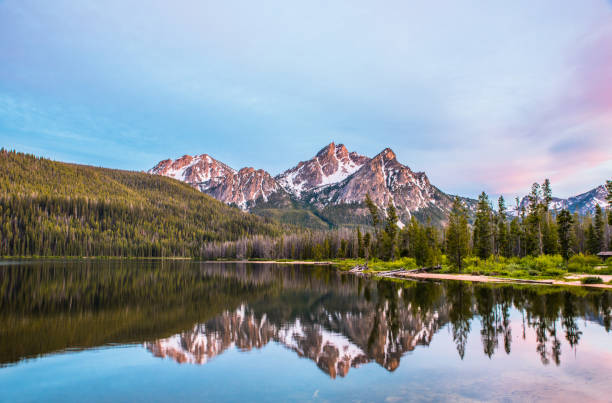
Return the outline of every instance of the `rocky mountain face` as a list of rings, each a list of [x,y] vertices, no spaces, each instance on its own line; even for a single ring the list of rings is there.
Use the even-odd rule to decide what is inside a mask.
[[[243,168],[237,171],[205,154],[193,156],[186,155],[174,161],[169,159],[162,161],[147,173],[167,176],[188,183],[202,191],[228,204],[234,204],[245,210],[250,209],[258,199],[266,203],[269,196],[282,190],[278,183],[270,174],[263,170],[256,170],[252,168]]]
[[[315,157],[307,161],[300,162],[297,166],[292,168],[277,176],[276,179],[285,190],[298,198],[303,194],[319,187],[339,183],[356,172],[367,163],[371,159],[353,152],[349,153],[346,147],[342,144],[336,145],[332,142],[327,146],[320,150]]]
[[[607,188],[603,184],[587,192],[565,199],[553,197],[549,209],[554,212],[559,212],[565,209],[569,210],[571,213],[578,212],[578,214],[583,215],[589,214],[593,215],[597,204],[604,210],[608,207],[608,203],[606,199],[607,195]],[[528,196],[521,198],[520,207],[527,209],[529,204],[529,200]],[[511,209],[510,213],[515,216],[518,214],[516,209]]]
[[[263,212],[273,209],[301,209],[317,216],[327,223],[339,225],[362,221],[367,214],[363,204],[367,192],[379,207],[385,207],[392,202],[397,209],[401,222],[406,223],[413,215],[422,220],[444,221],[452,205],[452,197],[441,191],[430,183],[425,173],[415,172],[398,161],[394,152],[388,148],[372,158],[349,152],[344,145],[332,142],[317,153],[312,159],[304,161],[273,178],[267,171],[244,168],[237,171],[205,154],[197,156],[186,155],[176,160],[163,160],[148,173],[168,176],[185,182],[226,203],[236,205],[242,209]],[[475,207],[475,200],[464,199],[469,208]]]
[[[453,196],[449,195],[432,185],[424,172],[416,172],[399,162],[395,153],[388,147],[372,158],[351,152],[342,144],[336,144],[332,142],[307,161],[301,161],[297,165],[274,177],[264,170],[251,168],[236,170],[206,154],[193,156],[187,155],[175,160],[164,160],[147,172],[151,174],[164,175],[187,183],[225,203],[262,215],[274,217],[282,221],[309,226],[340,226],[348,224],[368,224],[368,213],[363,203],[367,193],[381,209],[392,203],[396,207],[401,224],[407,223],[413,216],[423,222],[430,219],[435,223],[444,223],[452,206]],[[550,208],[554,211],[565,209],[582,214],[593,213],[597,204],[603,208],[607,206],[605,185],[602,185],[587,192],[567,199],[553,198]],[[475,211],[477,201],[467,198],[461,198],[470,211]],[[521,206],[528,206],[528,200],[525,196],[521,202]],[[516,211],[510,208],[510,214],[516,215]]]
[[[331,204],[335,205],[342,204],[354,205],[362,202],[368,193],[374,202],[381,207],[393,203],[401,220],[406,223],[413,214],[422,219],[430,218],[443,220],[450,210],[452,205],[452,196],[447,195],[431,184],[424,172],[414,172],[408,167],[398,162],[395,154],[391,149],[387,148],[368,161],[357,171],[340,182],[317,188],[304,195],[304,199],[309,203],[321,207]],[[472,200],[464,199],[468,207],[472,208],[474,204]]]

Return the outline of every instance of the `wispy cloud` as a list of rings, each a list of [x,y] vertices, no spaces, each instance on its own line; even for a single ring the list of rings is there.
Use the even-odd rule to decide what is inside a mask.
[[[0,6],[0,140],[51,153],[58,149],[73,161],[145,170],[160,159],[190,153],[210,153],[233,166],[253,165],[276,173],[305,158],[333,139],[370,156],[389,146],[395,149],[402,162],[428,173],[433,183],[450,192],[472,195],[482,191],[524,194],[531,182],[550,176],[558,192],[565,195],[587,190],[583,187],[603,181],[610,162],[612,95],[612,7],[602,0],[521,0],[510,2],[444,2],[444,7],[420,2],[393,1],[380,5],[366,0],[292,3],[276,0],[255,3],[250,1],[206,2],[193,0],[163,1],[78,1],[5,0]]]

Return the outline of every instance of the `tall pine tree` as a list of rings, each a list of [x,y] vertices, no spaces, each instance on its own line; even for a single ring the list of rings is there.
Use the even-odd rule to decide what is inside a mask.
[[[463,268],[463,259],[468,255],[469,235],[467,212],[461,201],[458,197],[455,197],[449,217],[449,222],[446,233],[446,249],[451,265],[460,270]]]
[[[474,249],[477,256],[483,259],[489,258],[493,251],[493,243],[491,227],[491,219],[492,211],[487,194],[483,191],[479,197],[474,225]]]
[[[558,214],[557,219],[557,227],[560,250],[561,254],[566,262],[569,258],[571,253],[571,249],[570,247],[572,235],[572,216],[568,210],[564,209]]]
[[[506,210],[505,201],[502,195],[498,200],[498,209],[497,242],[498,253],[502,256],[509,257],[510,253],[510,249],[508,232]]]

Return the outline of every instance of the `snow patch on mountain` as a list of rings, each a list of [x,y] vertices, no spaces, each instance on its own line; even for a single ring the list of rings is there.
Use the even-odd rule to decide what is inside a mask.
[[[332,142],[318,152],[316,156],[309,160],[300,162],[296,167],[292,168],[277,176],[276,179],[281,186],[289,193],[299,198],[304,192],[312,190],[316,188],[338,183],[344,180],[362,167],[368,159],[368,158],[353,152],[349,153],[344,144],[336,144]]]

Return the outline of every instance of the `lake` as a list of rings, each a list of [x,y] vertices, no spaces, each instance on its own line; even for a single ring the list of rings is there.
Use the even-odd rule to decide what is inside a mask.
[[[5,261],[0,263],[0,401],[14,402],[27,401],[383,401],[612,401],[612,344],[611,323],[612,293],[607,291],[540,286],[475,284],[456,282],[375,281],[337,272],[332,267],[314,266],[143,260],[59,261]]]

